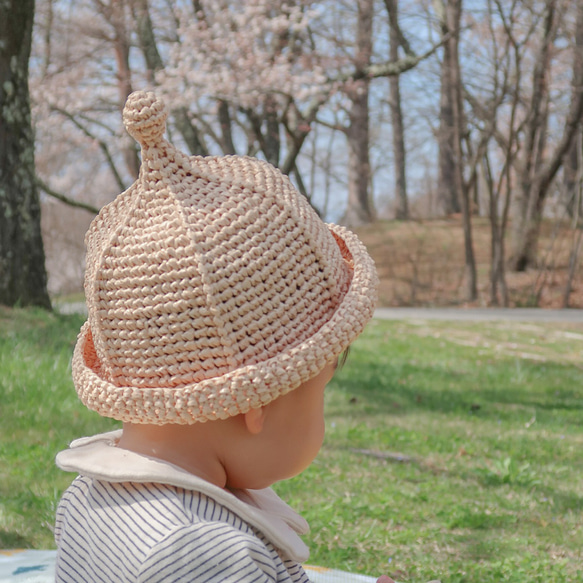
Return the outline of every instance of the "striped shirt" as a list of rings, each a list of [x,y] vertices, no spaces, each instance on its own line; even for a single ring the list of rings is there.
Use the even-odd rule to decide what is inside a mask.
[[[58,549],[55,581],[66,583],[241,582],[309,582],[298,561],[307,559],[306,548],[295,532],[305,530],[305,523],[271,491],[246,491],[233,494],[224,491],[170,464],[113,447],[118,431],[73,443],[71,449],[60,453],[56,461],[64,470],[76,469],[80,474],[63,495],[57,510],[55,536]],[[159,481],[163,472],[165,484]]]

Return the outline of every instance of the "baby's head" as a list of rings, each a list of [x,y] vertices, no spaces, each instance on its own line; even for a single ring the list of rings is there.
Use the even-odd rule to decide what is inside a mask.
[[[153,93],[137,92],[129,97],[124,112],[125,128],[142,145],[142,165],[139,179],[98,215],[87,234],[87,264],[85,288],[89,317],[80,334],[73,360],[73,379],[82,402],[102,415],[123,421],[126,427],[142,427],[142,434],[182,434],[186,427],[212,426],[221,419],[232,425],[243,419],[247,431],[265,431],[259,412],[280,409],[287,403],[293,408],[293,394],[328,376],[339,356],[361,332],[373,313],[378,282],[372,260],[356,236],[341,227],[324,224],[287,178],[270,164],[247,157],[187,157],[163,138],[167,113],[164,105]]]

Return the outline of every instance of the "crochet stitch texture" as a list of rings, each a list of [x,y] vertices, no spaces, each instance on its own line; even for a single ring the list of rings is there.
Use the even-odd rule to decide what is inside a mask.
[[[86,235],[87,261],[85,288],[89,316],[80,333],[73,359],[73,378],[78,394],[85,405],[105,416],[136,423],[194,423],[236,415],[261,406],[299,386],[332,362],[361,332],[374,311],[378,281],[372,259],[356,236],[340,226],[325,225],[284,174],[268,163],[248,157],[188,157],[163,138],[168,110],[153,92],[136,92],[129,96],[123,113],[125,128],[142,146],[142,164],[139,179],[99,213]]]

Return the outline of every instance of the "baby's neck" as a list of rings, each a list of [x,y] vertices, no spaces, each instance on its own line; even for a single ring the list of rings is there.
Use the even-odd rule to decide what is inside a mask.
[[[161,425],[124,424],[122,435],[117,446],[150,457],[163,460],[179,467],[200,478],[221,488],[227,488],[227,471],[222,462],[221,457],[214,449],[216,443],[208,433],[214,433],[215,426],[211,428],[211,424],[221,422],[209,422],[204,424],[186,425]]]

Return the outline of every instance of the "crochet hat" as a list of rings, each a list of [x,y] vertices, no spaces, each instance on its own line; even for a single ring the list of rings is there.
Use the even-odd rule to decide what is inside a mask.
[[[325,225],[287,177],[268,163],[248,157],[187,157],[163,138],[168,111],[155,93],[137,92],[129,96],[123,113],[125,128],[142,146],[142,164],[139,179],[98,214],[87,234],[86,298],[89,316],[80,333],[73,357],[73,380],[82,403],[104,416],[132,423],[187,424],[233,416],[264,405],[318,374],[354,341],[374,312],[377,278],[373,262],[358,237],[339,226]]]

